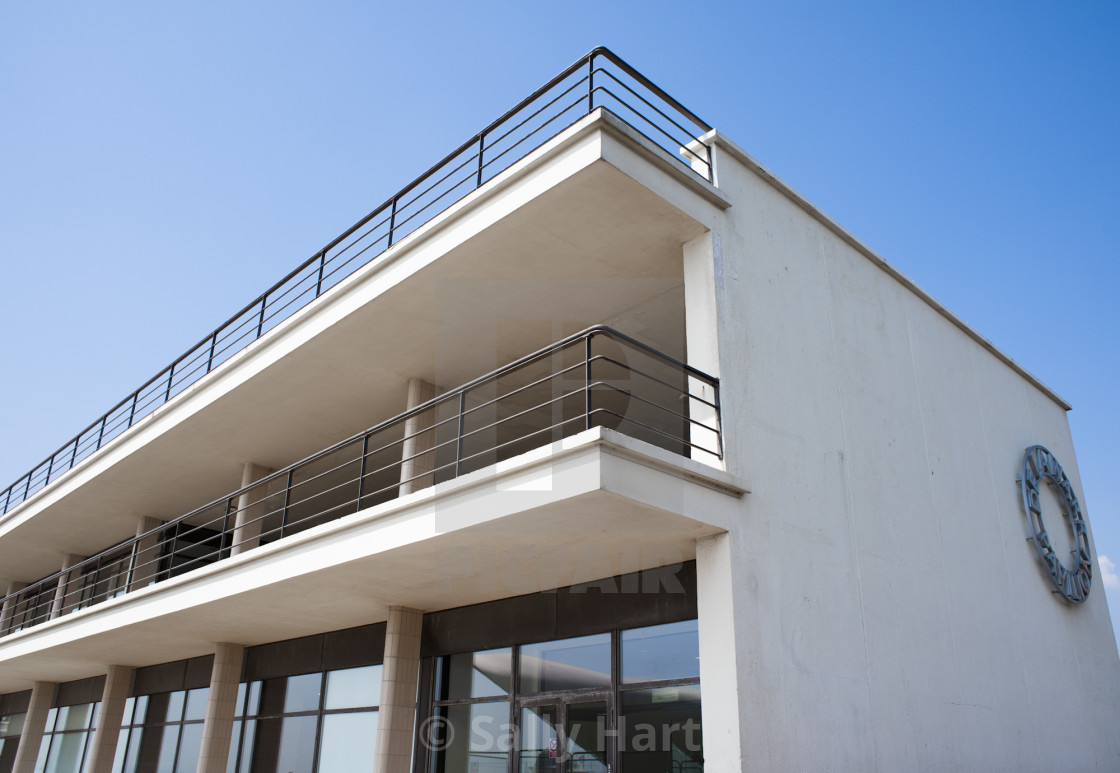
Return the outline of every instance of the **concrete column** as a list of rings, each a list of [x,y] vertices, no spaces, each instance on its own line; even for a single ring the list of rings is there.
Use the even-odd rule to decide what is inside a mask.
[[[705,773],[740,773],[743,767],[739,690],[740,668],[750,667],[738,660],[736,627],[746,623],[737,619],[734,600],[736,591],[743,592],[734,583],[732,549],[733,534],[724,533],[698,540],[696,553],[699,647]]]
[[[238,498],[231,555],[236,555],[259,546],[264,516],[266,512],[266,496],[268,492],[263,488],[257,488],[244,493]],[[248,462],[243,465],[242,489],[274,472],[276,470]]]
[[[724,290],[723,263],[718,234],[709,231],[683,244],[685,288],[687,364],[717,378],[720,376],[719,337],[719,299]],[[689,438],[694,447],[690,456],[701,462],[720,467],[716,410],[697,399],[689,399],[689,417],[701,426],[689,425]],[[716,402],[714,389],[704,381],[689,376],[687,380],[689,394],[710,403]]]
[[[15,761],[12,768],[12,773],[30,773],[34,772],[48,713],[54,696],[56,684],[47,682],[34,682],[24,724],[20,738]]]
[[[132,568],[128,586],[129,591],[145,587],[155,582],[158,573],[159,545],[159,532],[144,537],[138,541],[134,549]],[[139,537],[161,527],[165,522],[155,518],[143,517],[138,521],[136,536]]]
[[[435,446],[435,431],[423,431],[434,424],[434,410],[415,415],[406,420],[404,431],[405,440],[402,445],[402,459],[400,496],[403,496],[434,485],[434,475],[424,475],[434,470],[434,453],[424,454]],[[423,379],[413,378],[408,381],[407,409],[412,409],[437,396],[437,387]]]
[[[197,773],[225,773],[231,744],[237,696],[245,648],[239,644],[219,643],[215,651],[204,723]]]
[[[76,606],[78,599],[66,597],[67,591],[72,579],[69,568],[85,559],[82,555],[66,554],[61,568],[63,572],[59,578],[52,605],[49,619],[60,617],[64,610],[69,611]]]
[[[15,598],[6,598],[26,587],[28,583],[16,582],[10,582],[6,584],[5,595],[6,599],[0,609],[0,636],[5,635],[10,629],[15,607]]]
[[[87,755],[88,762],[83,769],[89,773],[111,773],[122,722],[124,709],[130,686],[132,675],[132,669],[125,666],[113,665],[108,668],[95,730],[92,737]]]
[[[401,607],[391,607],[386,634],[374,769],[375,773],[409,773],[413,746],[419,661],[423,613],[417,610]]]

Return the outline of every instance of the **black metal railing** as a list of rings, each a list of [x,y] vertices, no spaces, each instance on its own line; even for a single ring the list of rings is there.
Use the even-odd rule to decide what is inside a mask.
[[[467,474],[593,427],[608,427],[684,456],[722,458],[718,380],[607,327],[597,326],[565,339],[425,403],[211,503],[43,579],[3,599],[0,635],[11,633],[192,570],[359,511]]]
[[[47,458],[0,493],[2,514],[24,501],[159,407],[366,263],[596,108],[604,108],[709,180],[713,177],[709,152],[699,138],[712,128],[606,48],[596,48],[484,129],[280,280]]]

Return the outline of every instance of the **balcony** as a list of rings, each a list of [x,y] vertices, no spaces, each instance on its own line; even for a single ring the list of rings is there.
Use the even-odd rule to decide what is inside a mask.
[[[711,181],[714,177],[709,150],[698,140],[710,127],[610,51],[599,47],[576,62],[465,143],[281,279],[45,459],[0,492],[0,516],[7,513],[52,486],[85,461],[97,456],[162,406],[201,381],[259,339],[440,216],[471,193],[483,187],[578,122],[599,111],[605,112],[698,180]]]
[[[41,580],[3,599],[0,635],[6,636],[262,548],[318,527],[525,457],[534,451],[595,428],[616,432],[671,454],[718,467],[722,456],[718,380],[606,326],[597,326],[564,339],[434,398],[299,462]]]

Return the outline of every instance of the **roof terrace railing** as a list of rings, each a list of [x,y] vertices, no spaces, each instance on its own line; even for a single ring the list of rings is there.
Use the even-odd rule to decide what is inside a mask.
[[[290,316],[425,223],[595,109],[604,108],[703,177],[713,179],[709,151],[698,139],[712,128],[606,48],[592,50],[390,198],[280,280],[19,479],[0,494],[0,513],[5,513],[27,499]]]
[[[569,337],[434,399],[204,506],[32,584],[3,599],[0,635],[7,635],[250,550],[291,535],[478,470],[593,427],[607,427],[681,455],[702,459],[722,459],[718,380],[605,326],[598,326]]]

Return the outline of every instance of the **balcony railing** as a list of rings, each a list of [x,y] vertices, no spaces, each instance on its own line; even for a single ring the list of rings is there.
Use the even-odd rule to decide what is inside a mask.
[[[427,402],[224,497],[41,580],[3,599],[0,635],[6,635],[239,554],[339,518],[486,467],[593,427],[608,427],[684,456],[713,460],[722,458],[718,380],[609,328],[600,325],[567,338]]]
[[[701,176],[713,179],[709,151],[698,139],[712,128],[610,51],[597,47],[484,129],[277,282],[5,490],[0,490],[0,506],[3,513],[24,501],[261,336],[409,234],[598,107],[607,110]]]

